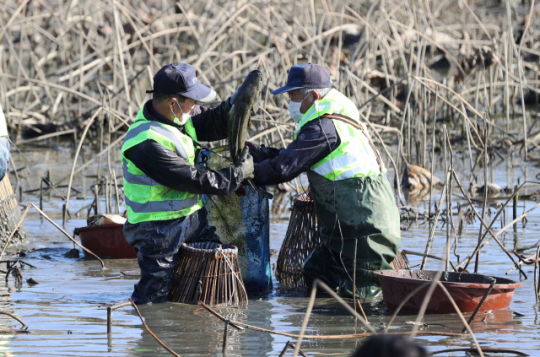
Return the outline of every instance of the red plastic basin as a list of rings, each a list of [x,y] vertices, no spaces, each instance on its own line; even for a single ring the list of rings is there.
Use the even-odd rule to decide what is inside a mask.
[[[79,234],[82,245],[94,253],[102,257],[122,259],[132,258],[136,258],[137,254],[127,241],[123,233],[123,225],[119,224],[107,224],[109,225],[89,226],[75,229],[75,234]],[[88,257],[92,256],[85,251],[85,256]]]
[[[383,297],[389,310],[394,310],[398,307],[408,294],[418,287],[433,279],[437,271],[407,270],[381,270],[373,273],[380,279]],[[473,312],[490,286],[490,282],[485,275],[464,273],[442,272],[441,282],[446,288],[462,312]],[[480,311],[504,309],[509,306],[515,289],[521,287],[522,283],[513,281],[509,279],[495,277],[496,283],[493,289],[484,302]],[[456,312],[451,302],[438,285],[435,289],[427,308],[426,313],[452,313]],[[410,312],[418,312],[427,292],[429,285],[427,285],[407,301],[401,311]]]

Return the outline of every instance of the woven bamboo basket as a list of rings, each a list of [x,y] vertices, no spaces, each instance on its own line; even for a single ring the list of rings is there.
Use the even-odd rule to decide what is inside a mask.
[[[19,209],[16,196],[12,188],[9,176],[6,174],[0,182],[0,223],[0,241],[6,242],[8,238],[19,221],[21,217],[20,209]],[[10,242],[13,244],[22,243],[26,241],[26,231],[23,223],[21,225]]]
[[[282,286],[288,288],[302,287],[306,285],[303,278],[302,271],[302,265],[307,257],[321,240],[320,237],[320,229],[315,210],[315,204],[308,191],[298,195],[295,199],[287,231],[279,253],[275,272],[275,276]],[[409,266],[407,258],[399,251],[395,258],[391,263],[393,269],[405,269]]]
[[[238,262],[238,249],[232,245],[201,242],[189,244],[183,243],[180,249],[180,257],[173,276],[173,284],[168,297],[168,301],[192,304],[196,304],[200,301],[212,306],[225,305],[237,306],[242,302],[247,301],[247,296]]]
[[[298,195],[294,201],[291,215],[287,231],[279,253],[275,271],[275,276],[282,286],[288,288],[306,286],[302,274],[302,264],[307,257],[320,241],[320,229],[315,210],[315,204],[308,191]]]

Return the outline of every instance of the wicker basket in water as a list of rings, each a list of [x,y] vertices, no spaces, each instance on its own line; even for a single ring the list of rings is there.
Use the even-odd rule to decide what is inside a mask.
[[[0,226],[0,243],[4,244],[21,218],[21,212],[17,203],[17,199],[10,182],[9,176],[6,174],[0,182],[0,222],[3,222]],[[15,244],[26,243],[26,231],[23,222],[13,237],[10,244]]]
[[[302,274],[302,265],[304,261],[311,252],[320,241],[320,231],[315,209],[315,204],[308,191],[298,195],[295,199],[287,231],[280,250],[276,266],[275,275],[277,279],[283,287],[291,288],[305,286],[304,280]]]
[[[201,301],[209,305],[229,305],[238,306],[240,302],[247,301],[247,296],[238,262],[238,250],[235,246],[226,244],[222,245],[208,242],[198,242],[200,243],[182,244],[178,263],[173,276],[173,284],[168,297],[168,301],[184,303],[195,304]]]
[[[283,287],[290,288],[306,286],[302,273],[302,265],[304,261],[311,252],[320,241],[320,229],[315,210],[315,204],[308,191],[298,195],[295,199],[287,232],[282,244],[277,261],[275,273],[276,279],[280,282]],[[391,263],[393,269],[402,269],[409,268],[407,258],[399,252]]]

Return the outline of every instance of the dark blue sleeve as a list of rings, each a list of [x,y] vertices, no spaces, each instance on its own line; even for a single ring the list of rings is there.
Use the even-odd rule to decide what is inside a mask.
[[[228,116],[227,114],[231,107],[229,98],[213,109],[198,106],[193,109],[191,113],[193,123],[197,136],[198,141],[203,141],[207,142],[221,140],[227,138],[227,124]]]
[[[129,149],[123,154],[138,168],[151,178],[160,184],[176,190],[199,194],[220,195],[227,195],[235,191],[241,184],[243,180],[243,174],[241,169],[234,167],[230,167],[219,170],[210,170],[202,172],[198,171],[195,166],[189,164],[182,158],[172,151],[152,140],[146,140]]]
[[[278,156],[272,159],[265,160],[255,165],[254,178],[254,182],[259,185],[268,185],[277,184],[289,181],[293,179],[327,156],[340,145],[340,141],[331,119],[315,119],[306,124],[298,134],[297,138],[286,148],[281,150]]]

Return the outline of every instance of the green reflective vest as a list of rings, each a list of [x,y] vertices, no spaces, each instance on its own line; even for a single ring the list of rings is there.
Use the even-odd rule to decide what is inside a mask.
[[[176,190],[162,185],[146,175],[129,160],[124,155],[128,149],[146,140],[153,140],[166,148],[175,152],[192,166],[195,159],[195,149],[192,141],[197,139],[191,118],[184,126],[187,135],[183,134],[178,128],[155,121],[150,121],[145,118],[141,108],[134,123],[129,129],[122,145],[122,159],[124,190],[126,201],[128,220],[132,224],[146,221],[167,220],[183,217],[191,214],[205,206],[200,195]]]
[[[350,125],[340,121],[332,120],[341,142],[339,146],[327,156],[312,166],[311,169],[316,173],[330,180],[335,181],[358,177],[367,177],[380,174],[381,170],[377,162],[375,154],[369,144],[368,137],[359,130]],[[325,114],[340,114],[348,117],[359,123],[359,113],[353,102],[337,90],[332,89],[321,99],[316,101],[301,118],[295,132],[295,138],[305,124]]]

